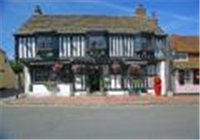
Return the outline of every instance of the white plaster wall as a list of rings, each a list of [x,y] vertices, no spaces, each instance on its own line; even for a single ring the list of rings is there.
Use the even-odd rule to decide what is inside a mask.
[[[46,86],[43,84],[33,84],[33,90],[30,94],[29,92],[29,95],[34,96],[48,96],[52,95],[63,96],[69,96],[71,95],[70,84],[61,84],[57,85],[57,86],[59,90],[57,93],[54,93],[48,90]]]
[[[176,70],[175,76],[173,78],[173,82],[174,90],[175,94],[193,94],[200,93],[200,86],[198,84],[186,83],[182,85],[179,83],[178,77],[178,73]]]
[[[109,95],[128,95],[128,91],[106,91],[106,94]]]
[[[59,91],[56,95],[61,96],[70,96],[71,94],[71,85],[69,84],[60,84],[58,85]]]
[[[29,88],[31,83],[31,79],[28,67],[25,66],[23,70],[24,72],[24,93],[27,94],[29,93]]]
[[[159,72],[159,76],[160,76],[162,82],[161,87],[162,85],[161,94],[162,95],[168,94],[166,93],[167,91],[167,72],[166,74],[167,70],[167,66],[165,61],[161,61],[163,62],[160,62]]]
[[[87,95],[87,92],[85,91],[77,91],[76,93],[75,91],[75,96],[82,96]]]
[[[119,75],[116,80],[115,82],[115,80],[113,76],[112,75],[110,79],[111,85],[110,84],[111,88],[121,88],[121,77]],[[115,84],[116,83],[116,86]]]
[[[31,94],[33,96],[50,96],[52,93],[49,91],[48,90],[46,86],[42,84],[33,84],[32,87],[33,85],[33,90]]]
[[[147,93],[153,95],[155,95],[155,93],[154,89],[147,89]]]

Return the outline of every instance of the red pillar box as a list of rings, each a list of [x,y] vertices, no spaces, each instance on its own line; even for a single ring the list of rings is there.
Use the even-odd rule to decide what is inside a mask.
[[[161,94],[161,84],[162,82],[159,76],[156,76],[154,80],[154,88],[155,94],[156,96],[160,96]]]

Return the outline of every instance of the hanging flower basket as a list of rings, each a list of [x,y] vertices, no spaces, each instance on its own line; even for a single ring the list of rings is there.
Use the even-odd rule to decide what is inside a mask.
[[[130,75],[134,75],[139,74],[140,70],[140,66],[138,65],[131,65],[129,68],[129,73]]]
[[[57,87],[57,83],[53,81],[48,81],[46,84],[46,86],[48,90],[49,91],[53,93],[51,94],[55,94],[59,92],[59,88]]]
[[[81,66],[77,64],[72,66],[72,71],[75,73],[79,73],[81,69]]]
[[[52,69],[54,73],[56,73],[60,72],[60,71],[62,67],[62,65],[58,62],[54,62]]]
[[[112,70],[114,73],[118,73],[119,72],[121,68],[119,63],[116,61],[115,60],[111,66]]]

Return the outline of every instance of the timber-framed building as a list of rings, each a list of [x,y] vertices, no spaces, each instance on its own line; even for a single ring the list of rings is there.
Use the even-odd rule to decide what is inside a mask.
[[[43,13],[39,6],[36,6],[34,13],[28,20],[15,34],[15,46],[17,59],[22,60],[25,66],[24,71],[25,77],[25,93],[32,95],[49,95],[53,94],[67,96],[73,96],[93,94],[112,95],[122,95],[148,93],[153,93],[153,82],[155,76],[159,76],[162,81],[162,94],[166,93],[166,77],[167,68],[163,50],[167,48],[167,35],[158,24],[159,23],[155,12],[152,16],[148,16],[145,7],[138,3],[134,16],[78,15],[49,15]]]

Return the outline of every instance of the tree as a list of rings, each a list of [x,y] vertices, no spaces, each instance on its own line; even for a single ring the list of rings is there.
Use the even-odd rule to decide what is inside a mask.
[[[9,62],[11,63],[10,64],[14,72],[17,76],[18,84],[18,88],[21,89],[22,85],[21,84],[21,80],[22,82],[20,74],[24,73],[23,72],[23,65],[21,61],[17,60],[13,60]],[[18,98],[18,94],[17,93],[16,98]]]

